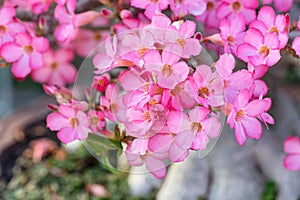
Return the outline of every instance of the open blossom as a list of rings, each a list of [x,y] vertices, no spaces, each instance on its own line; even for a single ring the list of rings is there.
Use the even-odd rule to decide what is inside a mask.
[[[44,66],[38,69],[34,70],[33,71],[31,75],[33,79],[34,80],[41,83],[45,83],[49,85],[57,85],[61,86],[72,83],[74,82],[77,74],[77,71],[75,67],[71,62],[73,60],[74,56],[73,52],[71,50],[67,49],[60,49],[56,51],[55,52],[51,50],[50,50],[45,53],[43,57],[44,61]]]
[[[295,136],[289,136],[284,142],[284,150],[287,154],[288,155],[284,158],[284,162],[283,163],[286,169],[293,171],[300,171],[300,138],[299,138]]]
[[[245,32],[244,32],[246,27],[244,17],[241,15],[236,15],[230,22],[228,19],[224,19],[220,22],[220,26],[221,34],[220,32],[221,37],[224,42],[224,52],[229,53],[233,52],[232,53],[236,54],[236,50],[238,45],[242,43],[244,40]]]
[[[292,47],[295,51],[298,56],[300,57],[300,37],[297,37],[293,40]]]
[[[100,76],[95,76],[92,83],[91,87],[94,89],[95,89],[99,92],[104,92],[109,84],[110,80],[110,78],[109,74],[104,74]]]
[[[288,34],[290,23],[290,19],[289,15],[285,15],[281,14],[276,16],[276,14],[272,7],[266,6],[262,8],[261,8],[258,14],[257,19],[252,22],[251,21],[250,28],[255,28],[259,30],[263,34],[265,34],[269,32],[273,32],[277,34],[280,43],[279,47],[281,48],[285,47],[288,41]]]
[[[14,38],[14,35],[19,32],[25,32],[25,27],[13,19],[15,17],[16,13],[15,8],[14,8],[10,6],[3,6],[0,10],[0,47],[5,43],[9,42],[13,42]]]
[[[89,127],[92,132],[93,133],[95,134],[99,132],[105,127],[105,123],[104,116],[103,112],[90,109],[87,114],[90,126]]]
[[[237,50],[237,56],[246,62],[249,62],[255,66],[257,66],[263,64],[268,66],[272,66],[276,64],[280,59],[281,58],[280,53],[280,49],[279,47],[280,43],[278,37],[276,33],[268,33],[264,35],[258,30],[253,28],[252,28],[247,31],[245,38],[245,42],[240,45],[239,46]]]
[[[146,167],[155,177],[159,178],[163,178],[166,174],[166,164],[163,160],[167,158],[167,154],[165,153],[156,153],[149,151],[148,146],[149,142],[149,138],[138,138],[129,143],[129,144],[126,149],[125,153],[129,164],[133,166],[140,166],[144,164],[145,162]]]
[[[26,33],[19,33],[14,36],[15,41],[6,43],[1,47],[0,52],[1,57],[3,57],[6,62],[12,62],[12,72],[16,78],[25,78],[33,69],[37,69],[43,66],[44,63],[43,58],[43,53],[47,51],[49,47],[49,42],[46,38],[42,37],[33,37]]]
[[[30,5],[31,9],[31,10],[34,14],[38,15],[40,14],[48,11],[50,7],[53,2],[53,0],[26,0],[26,2]]]
[[[185,62],[179,62],[180,58],[180,57],[170,52],[164,50],[161,56],[158,51],[154,50],[150,50],[144,55],[145,67],[146,69],[152,72],[156,75],[157,79],[157,83],[160,87],[173,89],[179,83],[183,81],[187,78],[189,72],[189,68]]]
[[[218,0],[204,0],[202,1],[206,2],[206,10],[200,15],[196,16],[196,19],[201,22],[204,23],[205,26],[208,27],[218,28],[219,26],[219,21],[220,21],[217,17],[217,9],[219,6],[221,2]]]
[[[50,130],[54,131],[58,131],[57,136],[59,140],[66,144],[71,142],[75,140],[85,140],[88,136],[89,131],[90,133],[89,124],[89,123],[87,115],[80,109],[78,109],[74,108],[72,104],[61,104],[58,108],[58,112],[54,112],[48,115],[46,120],[47,122],[47,127],[51,129]]]
[[[201,65],[196,68],[196,70],[190,79],[186,82],[185,87],[185,91],[195,99],[197,103],[198,103],[206,107],[213,106],[220,106],[224,104],[223,89],[223,83],[221,78],[217,73],[213,73],[210,67],[206,65]]]
[[[254,20],[256,17],[256,11],[255,11],[259,4],[258,0],[223,0],[217,11],[217,15],[219,19],[227,18],[231,20],[235,15],[240,14],[244,16],[247,24]]]
[[[266,102],[262,100],[254,100],[250,101],[251,95],[248,90],[244,90],[238,94],[233,107],[228,117],[227,122],[231,128],[234,128],[237,142],[241,145],[244,145],[246,141],[246,136],[255,139],[259,139],[262,134],[262,128],[261,124],[257,118],[261,114],[265,112]]]
[[[271,4],[273,1],[275,8],[278,10],[276,11],[283,12],[288,12],[291,8],[293,4],[293,0],[284,0],[286,1],[278,0],[263,0],[263,3],[266,4]]]
[[[174,0],[170,0],[170,7],[173,12],[173,15],[176,17],[181,18],[189,14],[196,15],[194,16],[200,15],[205,11],[206,7],[206,3],[202,0],[186,0],[182,1]]]
[[[150,19],[157,13],[161,13],[161,11],[166,9],[168,7],[169,3],[169,1],[167,0],[158,0],[154,1],[142,0],[130,0],[130,5],[135,7],[145,9],[145,15]]]

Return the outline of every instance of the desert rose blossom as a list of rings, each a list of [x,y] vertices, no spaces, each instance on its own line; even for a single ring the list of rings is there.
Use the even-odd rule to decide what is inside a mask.
[[[89,127],[91,131],[91,132],[95,134],[101,132],[104,127],[105,127],[105,123],[104,116],[103,112],[90,109],[87,114],[90,126]]]
[[[245,18],[246,23],[248,24],[256,18],[256,14],[255,10],[256,10],[259,4],[258,0],[223,0],[221,4],[218,8],[217,11],[217,15],[219,19],[228,18],[230,21],[235,15],[239,14],[243,15]]]
[[[250,102],[251,95],[247,89],[245,89],[238,94],[233,107],[228,117],[227,122],[231,128],[234,128],[235,132],[236,139],[239,145],[244,145],[246,141],[246,136],[255,139],[259,139],[262,134],[262,128],[261,124],[257,118],[261,114],[265,112],[265,108],[267,105],[265,101],[261,100],[251,100]]]
[[[206,1],[206,9],[201,15],[197,16],[196,17],[197,20],[201,22],[207,27],[219,28],[219,21],[220,21],[217,17],[217,9],[219,6],[221,2],[218,0],[204,0],[205,3]]]
[[[290,18],[288,14],[286,15],[281,14],[276,16],[275,12],[272,7],[266,6],[262,7],[259,12],[257,18],[257,19],[250,23],[250,28],[255,28],[259,30],[263,34],[265,34],[269,32],[273,32],[277,34],[280,43],[279,47],[281,48],[285,47],[288,41],[288,35],[290,23]]]
[[[9,42],[13,42],[14,38],[14,36],[16,33],[25,32],[25,27],[21,24],[15,21],[14,18],[16,14],[16,11],[14,7],[10,6],[3,6],[0,10],[0,20],[1,18],[0,25],[0,47],[5,43]]]
[[[169,3],[169,1],[167,0],[158,0],[154,1],[142,0],[130,0],[130,5],[138,8],[145,9],[144,15],[145,14],[150,20],[155,14],[160,13],[161,13],[161,11],[166,9],[168,7]]]
[[[55,51],[50,50],[45,53],[43,57],[44,61],[44,66],[38,69],[32,71],[31,75],[33,80],[34,80],[40,83],[44,83],[50,85],[54,85],[63,86],[67,84],[70,84],[74,82],[77,74],[77,70],[73,64],[70,64],[74,57],[74,54],[72,50],[68,49],[57,49],[59,50]]]
[[[10,42],[6,43],[1,47],[0,52],[1,57],[7,62],[12,62],[12,72],[15,77],[21,79],[26,77],[32,70],[37,69],[43,67],[44,62],[43,59],[43,54],[48,50],[49,46],[49,42],[46,38],[42,37],[33,37],[26,33],[17,33],[14,38],[14,42]]]
[[[284,149],[285,153],[287,153],[286,157],[284,159],[283,163],[285,168],[292,171],[300,171],[300,138],[295,136],[289,136],[284,142]]]
[[[221,31],[220,35],[224,42],[224,52],[227,53],[232,53],[236,54],[236,50],[238,45],[242,43],[244,41],[245,31],[244,33],[246,26],[245,21],[243,16],[238,14],[230,21],[227,19],[225,19],[221,20],[220,25],[220,31]]]
[[[280,59],[281,58],[280,51],[280,46],[279,48],[280,43],[277,34],[273,32],[274,33],[266,33],[264,36],[259,30],[252,28],[246,32],[246,34],[245,39],[244,37],[245,42],[239,45],[237,51],[237,56],[241,59],[246,62],[249,62],[255,66],[262,65],[272,66],[276,64]]]
[[[131,166],[140,166],[144,164],[145,164],[147,169],[151,172],[151,174],[158,178],[163,178],[166,174],[166,163],[163,161],[169,156],[165,153],[159,153],[151,152],[148,147],[149,142],[149,138],[138,138],[136,139],[135,139],[130,143],[128,145],[125,152],[128,162]]]
[[[298,56],[300,57],[300,37],[297,37],[293,40],[292,47],[295,51]]]
[[[58,108],[58,112],[54,112],[48,115],[46,120],[48,129],[49,128],[53,131],[58,131],[57,136],[59,140],[65,144],[69,143],[76,140],[85,140],[88,136],[89,131],[90,133],[89,125],[89,121],[87,116],[81,109],[77,109],[71,104],[61,104]]]
[[[99,92],[104,92],[106,89],[110,82],[110,75],[106,73],[107,74],[104,74],[99,76],[95,76],[92,83],[91,87],[94,89],[95,89]]]
[[[177,18],[182,18],[189,14],[196,15],[194,16],[200,15],[205,11],[206,7],[206,3],[202,0],[183,0],[185,1],[170,0],[170,7],[173,12],[173,15]]]
[[[278,10],[276,11],[283,12],[287,12],[291,9],[293,2],[293,0],[284,0],[286,1],[278,0],[263,0],[263,3],[266,4],[271,4],[273,1],[275,8]]]
[[[187,64],[185,62],[179,61],[180,57],[177,55],[170,52],[164,50],[161,56],[158,51],[154,50],[149,50],[144,56],[143,58],[145,62],[145,69],[154,73],[157,78],[157,83],[160,87],[165,88],[173,89],[179,83],[183,81],[187,78],[189,72],[189,68]]]

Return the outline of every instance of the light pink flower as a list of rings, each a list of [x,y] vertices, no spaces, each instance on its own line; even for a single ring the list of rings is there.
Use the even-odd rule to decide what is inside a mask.
[[[265,101],[261,100],[254,100],[250,101],[251,95],[248,90],[244,90],[239,93],[234,103],[234,106],[229,115],[227,121],[231,128],[234,128],[235,132],[236,140],[241,146],[245,144],[246,140],[246,136],[255,139],[259,139],[262,134],[262,127],[260,123],[257,118],[261,114],[265,112],[265,108],[267,105]]]
[[[256,10],[259,4],[258,0],[223,0],[222,3],[217,10],[217,15],[219,19],[227,18],[231,20],[235,15],[240,14],[244,16],[247,24],[254,20],[256,18],[256,14],[255,10]]]
[[[166,174],[166,165],[164,161],[163,160],[167,158],[167,154],[155,153],[149,151],[148,147],[149,139],[138,138],[134,140],[127,146],[126,153],[125,151],[128,163],[132,166],[140,166],[144,164],[145,162],[146,167],[152,174],[153,175],[158,178],[163,178]]]
[[[297,37],[293,40],[292,47],[295,51],[298,56],[300,57],[300,37]]]
[[[125,31],[126,31],[138,28],[142,28],[149,24],[150,22],[150,20],[142,13],[138,13],[137,17],[135,17],[135,18],[130,15],[125,17],[126,16],[121,16],[122,20],[120,23],[117,23],[113,25],[114,30],[118,33]]]
[[[242,43],[244,40],[245,32],[244,32],[246,27],[244,18],[243,16],[238,14],[230,21],[227,19],[225,19],[221,20],[220,24],[220,28],[221,32],[220,35],[224,42],[224,52],[229,53],[233,52],[232,53],[236,54],[236,50],[238,45]]]
[[[50,130],[54,131],[58,131],[57,136],[59,140],[65,144],[69,143],[75,140],[84,140],[88,137],[88,133],[90,132],[88,119],[85,113],[80,110],[74,108],[72,104],[61,104],[58,108],[58,112],[55,112],[48,115],[46,120],[47,122],[47,127],[51,129]]]
[[[289,136],[284,142],[284,150],[287,154],[288,155],[284,158],[284,162],[283,163],[285,168],[292,171],[300,171],[300,138],[299,138],[295,136]]]
[[[206,1],[206,10],[200,15],[196,17],[197,20],[201,22],[207,27],[219,28],[219,21],[220,21],[217,17],[217,9],[219,6],[221,2],[218,0],[204,0],[205,3]]]
[[[89,127],[92,133],[96,134],[97,133],[101,132],[101,131],[105,126],[104,114],[102,112],[98,111],[97,111],[90,109],[87,114],[89,122]]]
[[[77,74],[77,70],[73,64],[71,64],[72,59],[73,61],[74,56],[73,51],[69,49],[58,49],[58,50],[54,52],[55,51],[50,50],[45,53],[43,57],[44,61],[44,66],[38,69],[34,70],[33,71],[31,75],[33,79],[34,80],[40,83],[45,83],[49,85],[56,85],[61,86],[72,83],[74,82]]]
[[[169,3],[169,1],[167,0],[158,0],[154,1],[142,0],[130,0],[130,5],[135,7],[145,9],[145,15],[150,19],[157,13],[161,13],[161,11],[166,9],[168,7]]]
[[[90,55],[94,50],[103,40],[109,36],[109,31],[105,30],[97,31],[93,31],[85,29],[79,29],[77,33],[76,37],[74,40],[74,49],[79,56],[86,57]]]
[[[266,4],[271,4],[273,1],[275,8],[278,10],[276,11],[283,12],[288,12],[291,8],[293,4],[293,0],[284,0],[286,1],[278,0],[274,0],[274,3],[273,0],[264,0],[263,3]]]
[[[21,79],[26,77],[33,69],[37,69],[43,66],[44,63],[43,58],[43,53],[47,51],[49,47],[49,42],[46,38],[42,37],[34,37],[32,38],[29,34],[25,33],[19,33],[14,36],[15,42],[10,42],[6,43],[1,47],[0,51],[0,55],[4,58],[6,62],[12,62],[12,72],[16,78],[20,78]]]
[[[31,6],[31,10],[34,14],[38,15],[40,14],[48,11],[53,1],[54,0],[26,0],[27,3]]]
[[[16,14],[15,8],[14,8],[10,6],[3,6],[0,10],[0,47],[5,43],[9,42],[13,42],[14,38],[14,35],[19,32],[25,32],[25,27],[19,23],[17,22],[15,22],[14,18]]]
[[[280,43],[278,37],[276,33],[268,33],[264,35],[258,30],[253,28],[252,28],[247,31],[245,38],[245,43],[243,43],[238,47],[237,52],[237,56],[246,62],[249,62],[256,66],[263,64],[263,65],[272,66],[276,64],[280,59],[281,58],[279,44],[280,46]]]
[[[285,15],[281,14],[276,16],[276,14],[272,8],[268,6],[264,6],[264,7],[260,9],[257,18],[257,20],[255,20],[250,24],[250,28],[255,28],[259,30],[263,34],[265,34],[269,32],[273,32],[277,34],[279,39],[280,43],[279,47],[281,48],[285,47],[288,41],[288,34],[290,23],[290,19],[289,15]]]
[[[223,89],[223,82],[221,78],[217,73],[213,73],[210,67],[206,65],[201,65],[196,68],[196,70],[190,79],[186,82],[185,87],[185,91],[195,99],[197,103],[198,103],[206,107],[213,106],[220,106],[224,104]]]
[[[106,89],[105,91],[105,95],[101,96],[100,99],[100,104],[103,110],[104,116],[110,120],[114,122],[124,122],[125,120],[125,109],[124,105],[120,96],[120,90],[117,84],[109,84]]]
[[[189,14],[196,15],[194,16],[200,15],[205,11],[206,7],[206,3],[202,0],[183,0],[185,1],[170,0],[170,7],[173,12],[173,15],[178,18],[182,18],[187,15]]]
[[[224,93],[224,98],[226,103],[228,103],[233,104],[235,100],[237,94],[241,91],[245,89],[250,89],[253,84],[253,78],[251,72],[248,71],[244,69],[233,72],[233,70],[235,67],[235,59],[232,54],[222,54],[219,59],[215,64],[216,70],[218,74],[222,77],[223,81],[223,85],[225,90]]]
[[[146,70],[153,72],[156,75],[157,79],[157,83],[160,87],[165,88],[173,89],[179,83],[185,80],[186,79],[189,72],[189,68],[185,62],[179,62],[180,58],[180,57],[170,52],[168,52],[164,50],[161,56],[158,51],[154,50],[149,50],[144,56],[145,66]]]

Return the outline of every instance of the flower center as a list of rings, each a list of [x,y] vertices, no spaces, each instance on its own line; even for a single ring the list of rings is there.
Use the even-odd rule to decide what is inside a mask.
[[[259,49],[259,52],[263,58],[267,57],[269,55],[270,51],[270,49],[266,46],[265,45],[263,46]]]
[[[236,114],[235,121],[239,122],[240,121],[241,121],[245,114],[246,113],[242,110],[239,110]]]
[[[183,49],[184,47],[185,49],[186,44],[186,41],[183,39],[177,39],[177,43],[179,43]]]
[[[90,124],[94,126],[98,125],[100,121],[99,121],[98,117],[95,116],[90,119]]]
[[[34,49],[33,48],[33,47],[29,45],[25,45],[27,46],[23,46],[25,47],[23,48],[25,53],[30,54],[32,53]]]
[[[51,65],[51,69],[54,70],[56,70],[58,67],[58,63],[57,62],[53,62]]]
[[[206,3],[208,4],[206,5],[207,7],[208,12],[209,11],[214,9],[215,6],[213,2],[210,1]]]
[[[270,33],[274,33],[273,32],[277,34],[278,36],[279,32],[279,31],[277,27],[272,27],[269,31]]]
[[[140,49],[139,48],[138,52],[140,55],[144,55],[148,49],[145,47],[144,47]]]
[[[69,121],[72,128],[78,127],[79,125],[80,124],[78,119],[74,117],[69,120],[71,121]]]
[[[145,111],[144,114],[145,122],[150,122],[151,120],[150,112],[149,111]]]
[[[209,89],[207,87],[203,87],[203,88],[198,89],[198,96],[202,98],[207,98],[209,95]]]
[[[6,27],[2,25],[0,25],[0,34],[2,34],[6,32]]]
[[[110,106],[110,110],[113,112],[116,112],[118,109],[118,105],[114,103],[113,102]]]
[[[228,36],[227,40],[229,44],[234,44],[234,38],[231,34],[230,36]]]
[[[199,122],[192,122],[190,127],[192,131],[198,133],[202,131],[202,127],[203,128],[201,123]]]
[[[162,73],[163,75],[167,77],[169,77],[172,73],[173,72],[172,67],[171,65],[166,64],[163,66]]]
[[[95,33],[94,35],[94,39],[97,40],[97,41],[102,39],[102,37],[101,33]]]
[[[231,6],[233,11],[237,12],[241,10],[242,6],[240,2],[236,1],[234,2],[233,2]]]

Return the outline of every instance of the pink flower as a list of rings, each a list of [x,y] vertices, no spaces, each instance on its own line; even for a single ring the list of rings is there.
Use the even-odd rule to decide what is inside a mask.
[[[190,79],[186,82],[185,87],[185,91],[195,99],[197,103],[198,103],[206,107],[213,106],[220,106],[224,104],[223,89],[223,82],[221,78],[222,77],[219,77],[217,73],[213,73],[210,67],[206,65],[201,65],[196,68],[196,70]]]
[[[6,43],[1,47],[0,51],[0,55],[4,58],[6,62],[12,62],[12,72],[16,78],[25,78],[33,69],[37,69],[43,66],[44,62],[43,61],[43,53],[47,51],[49,47],[49,42],[46,38],[42,37],[36,37],[32,38],[29,34],[25,33],[19,33],[14,36],[15,42],[10,42]]]
[[[74,49],[79,56],[85,57],[90,56],[90,52],[91,54],[97,46],[98,45],[106,38],[110,35],[109,31],[104,30],[98,31],[93,31],[85,29],[79,29],[75,39],[74,42]]]
[[[274,0],[274,1],[274,5],[277,10],[277,11],[282,12],[288,12],[291,8],[293,4],[293,0],[284,0],[286,1],[278,0]],[[273,1],[273,0],[264,0],[263,3],[266,4],[271,4]]]
[[[256,18],[256,14],[255,10],[258,6],[259,4],[258,0],[223,0],[222,3],[217,10],[217,15],[219,19],[221,19],[225,18],[232,19],[235,15],[240,14],[244,16],[247,24],[254,20]]]
[[[226,19],[224,19],[220,22],[221,38],[223,39],[224,43],[224,52],[229,53],[234,52],[232,53],[236,54],[236,50],[238,45],[242,43],[244,40],[245,32],[244,32],[246,27],[244,18],[243,16],[238,14],[230,21]]]
[[[47,122],[47,127],[51,129],[50,130],[54,131],[58,131],[57,136],[59,140],[65,144],[69,143],[75,140],[84,140],[88,137],[88,133],[90,132],[88,119],[86,115],[82,110],[74,109],[72,104],[61,104],[58,108],[58,112],[55,112],[48,115],[46,120]]]
[[[106,89],[105,91],[105,95],[101,96],[100,99],[100,104],[103,109],[104,116],[110,120],[114,122],[124,122],[125,120],[125,110],[124,105],[122,101],[122,98],[120,98],[120,90],[117,84],[109,84]]]
[[[167,0],[158,0],[154,1],[142,0],[130,0],[130,5],[135,7],[145,9],[145,15],[150,19],[157,13],[161,13],[161,11],[166,9],[168,7],[169,3],[169,1]]]
[[[180,58],[180,57],[170,52],[168,52],[164,50],[161,56],[158,51],[154,50],[149,50],[144,56],[145,66],[146,70],[153,72],[156,75],[157,79],[157,83],[160,87],[165,88],[173,89],[179,83],[185,80],[186,79],[189,72],[189,68],[185,62],[179,62]]]
[[[224,54],[222,55],[221,55],[219,60],[215,63],[216,70],[218,74],[222,77],[223,81],[223,85],[225,90],[224,93],[225,102],[231,104],[233,104],[235,100],[237,94],[241,91],[245,89],[250,89],[253,84],[253,79],[252,74],[248,71],[244,69],[233,72],[233,71],[235,67],[235,59],[232,54]]]
[[[276,64],[280,59],[281,58],[280,53],[280,49],[279,47],[280,43],[276,33],[268,33],[264,35],[258,30],[252,28],[247,31],[245,38],[245,43],[243,43],[238,47],[237,52],[237,56],[246,62],[249,62],[256,66],[263,64],[268,66],[272,66]]]
[[[1,18],[0,25],[0,47],[5,43],[9,42],[13,42],[14,38],[14,35],[19,32],[25,32],[25,30],[24,26],[17,22],[15,22],[14,18],[16,14],[15,8],[14,8],[10,6],[3,6],[0,10],[0,20]]]
[[[250,24],[250,28],[255,28],[259,30],[264,35],[269,32],[273,32],[277,34],[280,43],[279,47],[281,48],[285,47],[288,41],[288,31],[290,24],[290,20],[289,15],[276,15],[273,9],[274,8],[272,8],[268,6],[264,6],[264,7],[260,9],[259,14],[258,12],[257,20],[255,20]]]
[[[31,10],[34,14],[38,15],[40,14],[48,11],[53,1],[54,0],[26,0],[27,3],[31,6]]]
[[[109,74],[104,74],[100,76],[95,76],[92,83],[91,87],[94,89],[95,89],[99,92],[104,92],[109,84],[110,82],[110,78]]]
[[[173,14],[175,17],[182,18],[187,15],[189,14],[196,15],[194,16],[200,15],[205,11],[206,7],[206,3],[202,0],[183,0],[185,1],[170,0],[170,7],[173,12]]]
[[[182,56],[184,58],[189,58],[192,56],[196,56],[200,54],[202,49],[202,48],[198,39],[192,38],[190,37],[194,36],[196,29],[196,24],[192,21],[186,20],[186,21],[180,24],[178,28],[178,35],[173,33],[175,40],[172,41],[173,38],[170,35],[172,32],[169,33],[169,37],[172,38],[167,42],[171,42],[176,44],[169,44],[171,45],[165,48],[168,49],[172,52]]]
[[[54,52],[54,51],[50,50],[45,53],[43,57],[44,61],[44,66],[38,69],[34,70],[33,71],[31,75],[33,79],[34,80],[41,83],[45,83],[49,85],[57,85],[61,86],[72,83],[74,82],[77,74],[77,70],[71,62],[73,60],[74,56],[73,52],[71,50],[67,49],[58,49],[58,50]]]
[[[130,15],[128,16],[121,16],[122,20],[121,23],[117,23],[113,25],[114,30],[118,33],[125,31],[126,31],[138,28],[142,28],[149,24],[150,22],[150,20],[142,13],[138,13],[137,17],[135,17],[135,18]]]
[[[91,110],[93,109],[89,110],[88,114],[87,114],[90,126],[89,127],[92,132],[93,133],[95,134],[101,132],[101,131],[105,126],[104,114],[102,112],[93,110]]]
[[[284,142],[284,150],[287,154],[288,155],[284,158],[284,162],[283,163],[285,168],[292,171],[300,171],[300,138],[299,138],[295,136],[289,136]]]
[[[55,37],[59,42],[68,43],[73,40],[74,40],[77,35],[79,26],[80,27],[90,23],[96,19],[100,14],[100,13],[93,11],[88,11],[77,14],[74,13],[76,4],[76,1],[68,1],[65,7],[63,4],[58,4],[55,9],[54,15],[56,20],[60,23],[59,24],[55,29],[54,34]]]
[[[205,3],[206,1],[206,10],[200,15],[196,17],[197,20],[203,23],[206,27],[210,27],[217,28],[219,27],[219,20],[217,17],[217,9],[219,6],[221,2],[218,0],[204,0]]]
[[[300,57],[300,37],[297,37],[293,40],[292,47],[295,51],[298,56]]]
[[[164,161],[163,160],[167,158],[167,154],[158,153],[154,153],[150,151],[149,151],[148,147],[149,139],[138,138],[134,140],[128,145],[125,153],[129,164],[132,166],[140,166],[144,163],[149,171],[156,177],[159,178],[163,178],[166,174],[166,165]]]
[[[239,93],[234,103],[234,106],[229,115],[227,121],[231,128],[234,128],[235,132],[236,140],[241,146],[245,144],[246,140],[246,135],[251,138],[258,139],[262,136],[262,128],[261,124],[258,120],[257,117],[261,114],[265,112],[265,108],[267,105],[265,101],[261,100],[254,100],[250,101],[251,95],[246,89]]]

